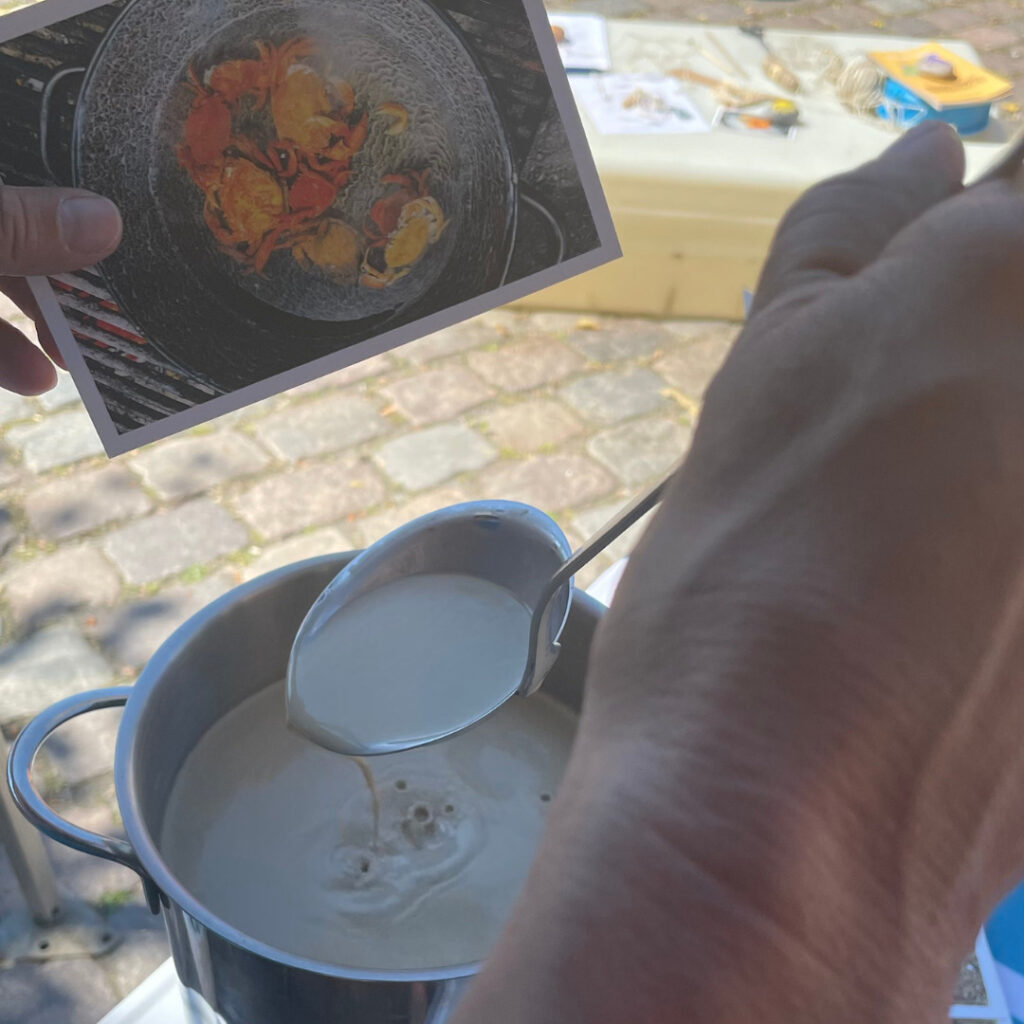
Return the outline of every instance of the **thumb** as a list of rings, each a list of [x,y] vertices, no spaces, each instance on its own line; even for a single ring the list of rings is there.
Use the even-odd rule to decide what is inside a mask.
[[[110,254],[121,241],[122,223],[117,207],[107,199],[81,190],[53,188],[26,188],[0,186],[0,276],[27,276],[57,273],[82,268],[98,261]]]
[[[786,215],[776,235],[760,281],[752,314],[794,288],[826,279],[853,276],[875,260],[895,236],[933,206],[962,191],[965,162],[963,146],[954,130],[940,121],[929,121],[906,134],[879,158],[850,173],[826,181],[809,190]]]

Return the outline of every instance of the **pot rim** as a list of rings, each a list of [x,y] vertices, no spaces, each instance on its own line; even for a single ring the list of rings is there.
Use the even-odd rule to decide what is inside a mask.
[[[275,588],[281,581],[319,566],[338,564],[339,570],[360,552],[351,551],[323,555],[293,563],[265,574],[232,589],[196,613],[171,634],[149,660],[135,683],[125,706],[117,736],[114,761],[114,783],[123,825],[129,841],[144,870],[152,879],[162,896],[213,932],[235,945],[272,962],[322,975],[356,981],[404,983],[445,981],[471,977],[483,967],[483,960],[437,968],[379,969],[346,967],[293,954],[253,938],[210,911],[174,875],[166,863],[138,810],[138,796],[132,767],[136,751],[137,727],[148,697],[185,646],[227,608],[249,596]],[[602,606],[578,590],[570,603],[599,616]]]

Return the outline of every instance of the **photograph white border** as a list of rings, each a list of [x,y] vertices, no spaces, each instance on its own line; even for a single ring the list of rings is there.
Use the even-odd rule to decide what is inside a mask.
[[[46,277],[30,278],[30,285],[107,454],[111,458],[194,427],[405,344],[601,266],[623,255],[573,95],[542,0],[520,0],[526,11],[600,241],[598,248],[499,288],[367,340],[130,431],[118,432]],[[0,44],[108,4],[110,0],[45,0],[0,17]]]

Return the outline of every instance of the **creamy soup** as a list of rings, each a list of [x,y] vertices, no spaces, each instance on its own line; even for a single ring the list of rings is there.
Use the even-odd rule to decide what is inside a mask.
[[[289,953],[352,968],[409,969],[439,968],[481,960],[488,954],[517,898],[544,827],[546,811],[566,765],[575,728],[576,716],[543,694],[511,701],[478,726],[436,745],[373,758],[372,769],[379,808],[377,824],[368,787],[358,764],[309,742],[286,726],[283,682],[248,699],[211,727],[186,759],[167,804],[160,845],[165,860],[178,880],[218,917],[256,939]]]
[[[365,594],[331,614],[326,608],[322,619],[298,640],[293,656],[287,698],[287,718],[294,728],[323,746],[346,754],[372,754],[401,749],[449,735],[500,706],[518,688],[527,662],[531,613],[511,592],[491,582],[466,575],[424,574],[393,580]]]

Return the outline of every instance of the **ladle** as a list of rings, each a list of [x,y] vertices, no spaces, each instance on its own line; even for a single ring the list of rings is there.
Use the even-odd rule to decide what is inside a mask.
[[[297,631],[288,665],[287,708],[289,725],[321,746],[355,757],[410,749],[450,737],[483,719],[516,693],[527,697],[540,687],[558,655],[558,639],[572,599],[572,577],[659,502],[671,476],[630,505],[572,554],[557,524],[534,508],[507,502],[475,502],[440,510],[399,528],[366,549],[323,591]],[[481,603],[491,618],[480,625],[474,614]],[[385,599],[405,587],[398,603]]]

